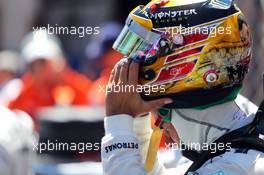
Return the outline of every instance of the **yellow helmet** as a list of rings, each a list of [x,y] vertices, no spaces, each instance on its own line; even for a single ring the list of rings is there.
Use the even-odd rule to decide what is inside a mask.
[[[123,29],[113,46],[114,49],[140,62],[139,84],[146,86],[153,87],[150,94],[142,93],[142,97],[147,100],[165,97],[171,97],[175,102],[167,106],[170,108],[183,108],[204,107],[229,101],[234,99],[241,88],[244,77],[247,72],[252,55],[251,50],[252,43],[249,28],[244,16],[232,0],[155,0],[144,6],[139,6],[130,13]]]

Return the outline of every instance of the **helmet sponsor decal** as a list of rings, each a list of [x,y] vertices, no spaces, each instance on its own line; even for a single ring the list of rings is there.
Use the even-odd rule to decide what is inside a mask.
[[[210,70],[206,72],[203,77],[204,80],[207,84],[214,83],[218,80],[219,77],[218,72],[220,71],[214,70]]]
[[[204,46],[202,46],[188,50],[184,51],[183,52],[171,55],[170,55],[167,57],[165,62],[167,63],[171,63],[172,62],[181,60],[191,56],[197,55],[197,54],[201,53],[202,50]]]
[[[223,9],[223,7],[219,8],[212,8],[212,6],[207,5],[203,6],[202,3],[196,3],[196,4],[168,7],[162,7],[158,9],[157,9],[155,13],[149,15],[149,19],[151,19],[154,28],[159,29],[157,28],[173,27],[183,25],[181,26],[187,27],[191,27],[206,23],[230,16],[238,12],[236,8],[231,8],[231,5],[228,9]]]
[[[169,18],[184,17],[191,15],[195,15],[197,14],[196,9],[188,9],[184,10],[170,10],[163,12],[163,11],[153,14],[150,15],[150,18],[155,20],[159,19],[160,20]]]
[[[166,28],[165,30],[163,29],[157,29],[156,31],[162,32],[166,34],[168,39],[173,45],[173,50],[179,50],[187,46],[197,44],[202,42],[208,40],[210,36],[212,37],[216,37],[212,34],[216,35],[217,27],[220,26],[221,22],[219,21],[214,21],[214,23],[210,23],[204,24],[197,26],[186,28],[181,26],[175,27]]]
[[[194,69],[198,59],[196,59],[186,62],[170,66],[162,69],[156,79],[156,80],[153,81],[147,84],[153,85],[157,85],[161,84],[170,83],[180,80],[188,76],[193,70]]]

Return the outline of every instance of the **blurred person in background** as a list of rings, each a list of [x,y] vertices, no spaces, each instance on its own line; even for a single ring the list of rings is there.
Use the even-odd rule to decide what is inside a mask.
[[[17,98],[8,105],[12,109],[19,109],[28,113],[32,116],[36,125],[36,116],[39,108],[57,105],[63,106],[72,105],[85,105],[89,104],[87,95],[92,82],[82,75],[76,72],[69,67],[66,62],[63,53],[59,39],[53,35],[49,35],[47,31],[43,30],[39,30],[27,35],[22,42],[22,55],[27,63],[27,72],[22,76],[23,86],[21,91]]]
[[[27,114],[23,112],[18,110],[12,111],[5,107],[0,104],[0,111],[1,115],[0,122],[0,172],[1,175],[32,175],[31,168],[31,160],[33,153],[33,144],[34,138],[33,123],[31,119]]]
[[[7,105],[8,103],[16,98],[20,90],[22,85],[21,80],[16,76],[20,73],[22,66],[23,68],[23,63],[21,59],[17,53],[13,51],[9,51],[8,50],[0,52],[0,105]]]
[[[96,105],[103,106],[105,99],[105,91],[104,93],[103,88],[105,89],[111,70],[116,62],[122,58],[122,54],[112,49],[112,46],[116,38],[121,31],[122,27],[119,23],[115,22],[108,22],[102,25],[100,35],[93,38],[86,48],[86,53],[88,61],[85,67],[86,75],[90,78],[94,80],[91,88],[89,92],[89,100],[91,103],[91,105]]]

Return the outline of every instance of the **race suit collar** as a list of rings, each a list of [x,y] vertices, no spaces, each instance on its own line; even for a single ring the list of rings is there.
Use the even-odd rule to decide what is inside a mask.
[[[256,112],[257,108],[255,105],[240,96],[236,99],[237,100],[211,107],[204,110],[188,109],[172,109],[172,123],[176,129],[179,135],[182,142],[187,145],[191,145],[190,147],[197,144],[201,146],[211,143],[226,133],[246,125],[253,121],[255,111]]]

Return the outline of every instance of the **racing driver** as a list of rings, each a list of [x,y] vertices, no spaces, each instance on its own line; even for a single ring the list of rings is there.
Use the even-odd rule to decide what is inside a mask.
[[[238,96],[252,56],[252,42],[249,27],[243,14],[232,0],[155,0],[144,6],[138,6],[128,16],[125,26],[112,47],[126,56],[118,63],[117,63],[110,76],[107,88],[106,101],[105,136],[102,140],[102,153],[103,173],[109,175],[167,175],[171,174],[204,175],[264,175],[264,109],[264,103],[260,105],[259,110],[251,103]],[[168,136],[168,142],[176,144],[180,148],[184,146],[183,155],[192,161],[191,166],[181,171],[177,168],[167,169],[158,161],[157,152],[163,131]],[[155,125],[151,131],[149,111],[156,117]],[[211,148],[197,147],[197,145],[213,145],[217,145],[217,151],[212,151]],[[151,93],[145,93],[146,88],[150,89]],[[141,92],[136,87],[143,87]]]

